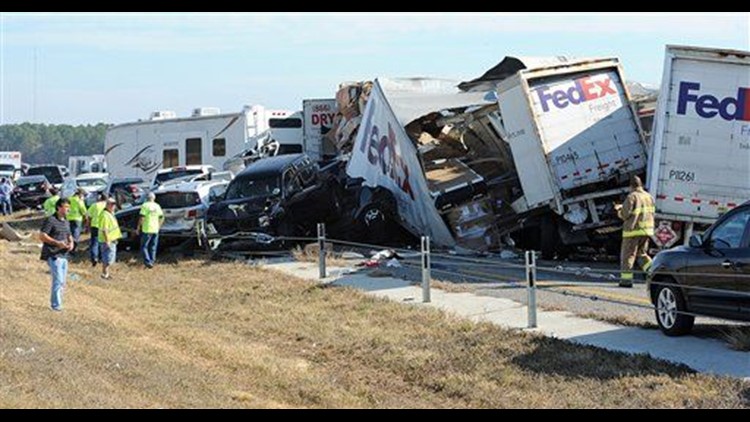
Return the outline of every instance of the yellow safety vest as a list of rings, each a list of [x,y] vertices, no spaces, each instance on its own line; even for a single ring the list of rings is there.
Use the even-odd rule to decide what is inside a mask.
[[[163,215],[162,209],[158,203],[152,201],[148,201],[141,206],[140,214],[143,218],[141,229],[142,233],[151,234],[155,234],[159,232],[159,220]]]
[[[101,244],[106,242],[105,236],[105,232],[108,235],[110,243],[119,240],[122,236],[116,217],[111,213],[105,209],[101,213],[99,220],[99,227],[98,240]]]
[[[70,209],[67,215],[67,221],[82,221],[87,214],[87,213],[84,201],[76,195],[69,198],[70,202]]]
[[[46,216],[50,216],[56,213],[56,206],[57,202],[60,198],[60,196],[56,194],[47,199],[43,204],[43,208]]]
[[[100,216],[106,205],[106,201],[100,201],[91,205],[88,210],[88,214],[90,218],[90,226],[93,228],[99,228],[99,220]]]

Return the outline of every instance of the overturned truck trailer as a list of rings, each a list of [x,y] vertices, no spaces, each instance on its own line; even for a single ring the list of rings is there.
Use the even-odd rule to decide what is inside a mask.
[[[415,235],[429,235],[438,246],[447,247],[461,246],[469,249],[482,250],[493,249],[499,245],[495,229],[494,213],[488,194],[486,179],[458,158],[466,153],[462,151],[454,157],[438,156],[429,159],[430,142],[420,145],[420,140],[427,138],[437,140],[441,132],[450,132],[451,124],[447,121],[457,114],[451,110],[465,110],[470,107],[494,106],[494,97],[479,92],[467,93],[458,91],[455,83],[432,79],[375,79],[362,114],[347,166],[347,174],[354,178],[363,178],[366,185],[384,187],[390,190],[396,199],[400,223]],[[433,124],[432,133],[422,131],[420,125],[423,120],[430,122],[440,121],[440,126]]]

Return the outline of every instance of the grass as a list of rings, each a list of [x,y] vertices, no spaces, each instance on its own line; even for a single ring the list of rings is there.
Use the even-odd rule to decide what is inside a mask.
[[[643,321],[635,317],[624,315],[608,315],[598,312],[575,312],[576,315],[583,318],[592,319],[610,323],[615,325],[635,327],[647,329],[658,329],[658,325],[649,321]]]
[[[296,246],[292,251],[292,255],[295,260],[302,262],[312,262],[317,263],[319,259],[319,251],[320,249],[317,243],[312,243],[305,246],[306,247]],[[326,265],[333,266],[350,266],[357,263],[350,260],[345,259],[341,257],[343,252],[338,252],[334,251],[332,243],[326,243],[324,247],[325,253]],[[364,262],[364,259],[359,260]]]
[[[69,282],[61,314],[48,310],[49,277],[36,248],[0,241],[0,402],[0,408],[77,407],[91,408],[168,407],[354,408],[575,407],[748,407],[749,386],[737,380],[694,373],[687,368],[640,356],[630,356],[463,320],[433,309],[408,306],[373,298],[348,288],[314,288],[310,282],[239,263],[163,258],[154,270],[144,270],[136,257],[123,254],[113,270],[114,281],[101,281],[96,270],[82,262],[72,262],[70,271],[78,280]]]
[[[438,279],[431,279],[430,284],[431,287],[443,290],[447,292],[454,293],[466,293],[475,291],[477,288],[476,284],[474,284],[467,282],[456,282],[446,281]]]

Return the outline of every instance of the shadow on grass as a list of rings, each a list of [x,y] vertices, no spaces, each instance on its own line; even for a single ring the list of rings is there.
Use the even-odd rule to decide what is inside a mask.
[[[544,337],[539,337],[531,340],[534,346],[531,352],[513,358],[512,362],[523,369],[541,374],[578,378],[582,377],[603,380],[620,378],[624,376],[638,377],[648,375],[668,375],[673,378],[697,372],[686,366],[655,359],[645,355],[632,355],[604,350],[592,346],[574,345],[561,340]]]

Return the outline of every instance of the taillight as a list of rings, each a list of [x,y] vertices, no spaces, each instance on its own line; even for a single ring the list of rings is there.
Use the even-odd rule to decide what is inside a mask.
[[[199,209],[193,209],[188,211],[187,210],[186,217],[189,218],[197,218],[202,216],[203,215],[203,211]]]

